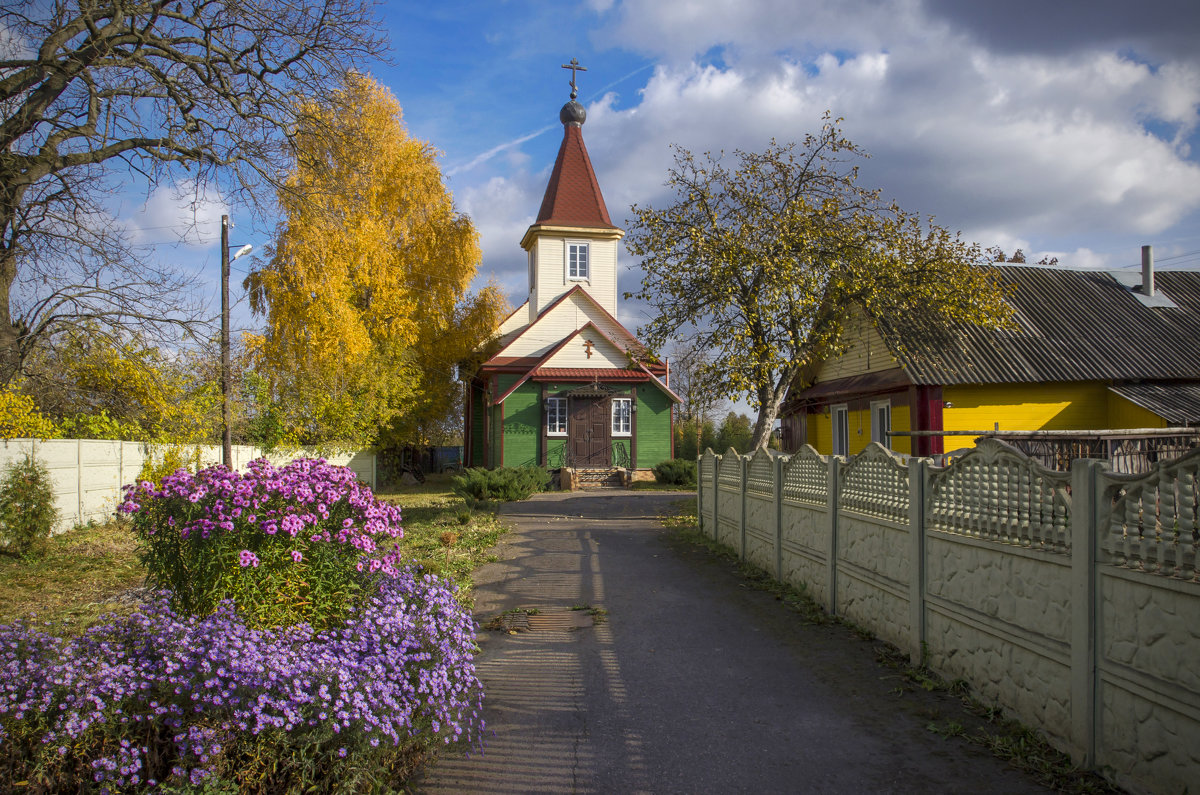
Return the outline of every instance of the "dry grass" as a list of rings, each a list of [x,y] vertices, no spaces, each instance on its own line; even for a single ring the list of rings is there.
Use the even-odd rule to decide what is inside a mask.
[[[34,553],[22,558],[0,557],[0,622],[7,623],[19,618],[35,617],[40,621],[54,621],[68,631],[88,626],[104,613],[131,609],[133,602],[126,595],[143,584],[146,573],[137,558],[134,537],[126,526],[115,521],[103,525],[83,526],[45,541]]]

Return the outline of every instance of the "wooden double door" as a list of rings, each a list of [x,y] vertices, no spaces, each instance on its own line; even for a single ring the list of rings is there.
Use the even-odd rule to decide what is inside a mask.
[[[611,464],[611,428],[610,399],[594,397],[570,397],[568,440],[572,464],[577,468],[608,468]]]

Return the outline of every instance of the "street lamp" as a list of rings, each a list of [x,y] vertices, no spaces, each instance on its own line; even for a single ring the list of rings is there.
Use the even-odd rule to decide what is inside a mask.
[[[227,214],[221,216],[221,321],[220,344],[221,371],[222,411],[223,430],[222,435],[222,462],[226,468],[232,469],[231,418],[229,395],[231,383],[230,341],[230,316],[229,295],[230,263],[252,250],[252,245],[248,244],[241,247],[231,259],[229,255],[230,246],[228,236],[229,223]]]

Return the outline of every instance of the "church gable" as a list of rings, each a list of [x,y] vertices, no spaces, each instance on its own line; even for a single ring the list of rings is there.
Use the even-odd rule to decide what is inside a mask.
[[[589,323],[567,339],[564,344],[541,362],[540,367],[555,368],[600,368],[623,369],[629,367],[631,363],[627,354],[609,339],[594,325]]]
[[[543,356],[551,350],[566,336],[590,323],[603,332],[622,352],[640,353],[644,348],[633,335],[599,306],[591,296],[581,289],[576,289],[565,295],[557,302],[546,309],[538,319],[511,338],[495,358],[508,360]]]

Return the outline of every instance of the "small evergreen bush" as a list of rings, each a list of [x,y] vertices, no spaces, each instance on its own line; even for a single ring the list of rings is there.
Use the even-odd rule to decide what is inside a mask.
[[[52,483],[47,468],[30,454],[22,460],[14,463],[5,474],[0,484],[0,540],[3,551],[19,556],[28,554],[42,541],[49,537],[57,516]]]
[[[490,470],[479,468],[468,469],[452,479],[454,491],[469,501],[516,501],[526,499],[534,493],[548,490],[552,475],[545,469],[534,465],[514,468],[501,468]]]
[[[697,463],[691,460],[679,459],[668,459],[652,468],[657,482],[661,484],[676,485],[688,488],[695,488],[697,484]]]

